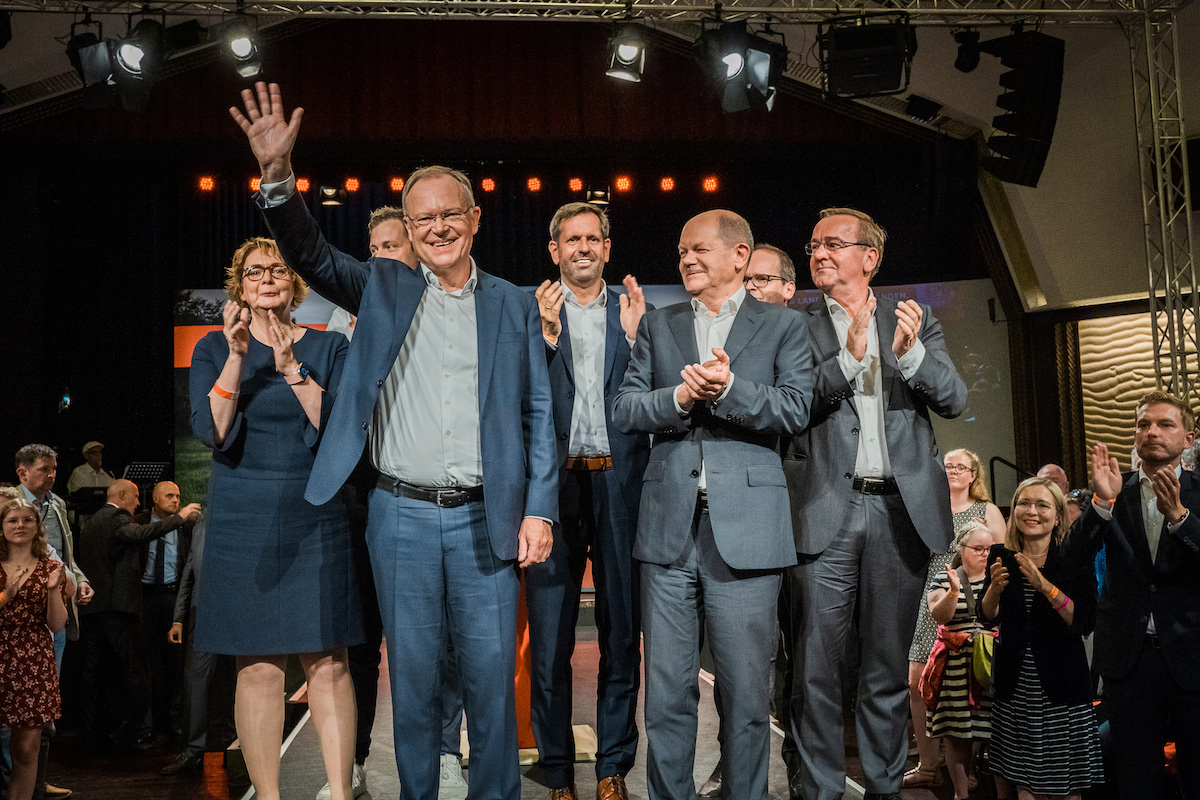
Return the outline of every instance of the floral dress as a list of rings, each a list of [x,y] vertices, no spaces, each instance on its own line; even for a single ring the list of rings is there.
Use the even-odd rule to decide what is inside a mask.
[[[43,556],[14,599],[0,610],[0,727],[39,727],[61,716],[61,705],[52,636],[46,622],[47,602],[47,583],[51,570],[51,561]],[[0,592],[7,586],[8,576],[0,567]]]

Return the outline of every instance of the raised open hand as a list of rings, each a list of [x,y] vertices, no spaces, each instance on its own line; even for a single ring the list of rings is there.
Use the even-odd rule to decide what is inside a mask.
[[[259,164],[263,180],[269,183],[285,181],[292,173],[290,158],[300,127],[303,111],[300,107],[294,109],[289,120],[285,115],[280,86],[275,83],[268,84],[256,81],[254,92],[244,88],[241,93],[245,114],[235,106],[229,108],[231,116],[246,135],[252,150]]]
[[[636,332],[641,319],[647,309],[644,293],[636,279],[631,275],[626,275],[623,281],[627,294],[619,296],[620,311],[619,316],[621,325],[626,337],[632,341],[636,339]]]

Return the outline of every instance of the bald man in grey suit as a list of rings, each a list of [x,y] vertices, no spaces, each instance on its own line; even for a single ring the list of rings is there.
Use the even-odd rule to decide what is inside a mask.
[[[867,798],[899,797],[907,752],[905,733],[908,715],[907,656],[931,552],[945,552],[953,535],[948,485],[929,421],[930,411],[947,418],[957,416],[965,406],[968,391],[949,358],[940,326],[926,305],[876,297],[868,285],[881,262],[886,233],[866,214],[851,209],[825,209],[807,247],[813,281],[825,294],[805,311],[811,336],[815,382],[810,427],[787,444],[783,461],[791,493],[798,565],[791,569],[793,679],[790,726],[799,750],[799,789],[806,800],[841,800],[845,787],[841,692],[849,635],[857,629],[860,666],[856,711],[859,749]]]
[[[766,800],[769,751],[768,680],[782,570],[795,562],[786,484],[777,448],[780,433],[801,431],[807,422],[811,385],[808,334],[800,313],[751,298],[741,283],[754,242],[747,222],[730,211],[709,211],[688,221],[680,238],[680,271],[691,301],[648,312],[642,319],[624,380],[614,403],[614,421],[623,431],[653,433],[653,444],[645,474],[634,553],[641,565],[646,684],[647,782],[651,800],[693,800],[700,629],[702,619],[721,681],[726,796],[747,800]]]

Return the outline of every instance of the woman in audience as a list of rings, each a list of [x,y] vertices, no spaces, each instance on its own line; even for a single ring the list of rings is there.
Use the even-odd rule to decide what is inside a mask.
[[[1097,722],[1092,705],[1091,678],[1082,640],[1093,628],[1097,598],[1096,577],[1086,549],[1068,547],[1065,501],[1060,489],[1047,478],[1030,478],[1017,486],[1004,544],[992,546],[981,608],[983,619],[999,621],[999,637],[994,655],[991,763],[1001,797],[1011,796],[1011,783],[1022,800],[1044,797],[1079,798],[1081,790],[1104,781]]]
[[[956,800],[965,800],[971,791],[968,776],[975,743],[990,738],[990,694],[973,679],[973,642],[969,637],[961,647],[949,649],[942,674],[941,689],[936,707],[927,713],[929,737],[942,741]],[[948,632],[970,636],[977,631],[990,629],[990,625],[982,624],[979,615],[989,551],[993,544],[991,533],[983,523],[972,520],[955,537],[956,556],[935,580],[927,597],[927,605],[933,619]]]
[[[50,559],[41,518],[34,506],[24,499],[11,499],[0,505],[0,712],[0,726],[11,729],[10,750],[12,767],[7,796],[10,800],[29,800],[34,792],[42,730],[45,724],[60,717],[60,699],[52,636],[66,626],[67,612],[62,590],[64,564]]]
[[[903,787],[936,786],[944,782],[939,767],[939,744],[928,736],[926,728],[926,708],[920,696],[919,680],[934,643],[937,624],[930,615],[928,605],[922,601],[917,610],[917,620],[909,656],[910,708],[918,754],[918,766],[904,774]],[[995,544],[1002,542],[1004,537],[1004,520],[998,508],[992,503],[985,482],[985,474],[979,458],[974,452],[963,449],[949,451],[943,458],[950,490],[950,502],[956,536],[972,521],[982,522],[991,533]],[[959,551],[953,542],[945,553],[932,554],[926,582],[927,588]]]
[[[339,496],[319,508],[304,500],[304,492],[345,359],[347,340],[340,334],[302,328],[290,316],[307,295],[307,284],[285,265],[273,240],[253,237],[237,249],[227,273],[223,331],[207,334],[195,347],[190,374],[192,427],[199,439],[213,448],[203,567],[199,581],[195,648],[238,656],[235,720],[248,771],[260,800],[279,800],[280,747],[284,717],[284,670],[288,653],[298,653],[308,681],[308,702],[321,744],[332,800],[350,800],[355,736],[355,707],[345,648],[364,640],[345,510]]]

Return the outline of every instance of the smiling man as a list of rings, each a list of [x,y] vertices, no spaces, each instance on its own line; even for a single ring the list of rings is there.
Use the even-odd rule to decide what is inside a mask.
[[[811,369],[815,378],[811,427],[791,440],[783,458],[792,498],[797,564],[791,572],[792,733],[800,754],[795,795],[811,800],[840,800],[846,790],[843,728],[830,722],[841,719],[847,637],[857,630],[861,664],[856,706],[858,741],[867,798],[899,797],[907,753],[905,732],[908,718],[907,657],[917,605],[921,600],[930,552],[946,552],[953,534],[947,481],[929,420],[930,411],[950,419],[963,411],[968,392],[949,357],[940,326],[926,305],[877,297],[868,285],[882,262],[886,233],[869,215],[851,208],[824,209],[807,246],[812,280],[825,296],[805,309],[813,344]]]
[[[229,109],[249,140],[262,172],[260,207],[286,261],[321,294],[358,317],[339,392],[323,436],[305,497],[316,504],[326,502],[347,480],[365,449],[380,477],[368,500],[367,539],[388,649],[396,762],[406,799],[433,800],[438,796],[441,713],[437,666],[448,635],[455,641],[463,683],[464,708],[472,731],[470,795],[481,800],[516,800],[520,797],[514,688],[518,569],[546,560],[552,545],[551,523],[558,518],[554,432],[541,320],[532,295],[479,269],[470,253],[481,215],[466,175],[441,165],[421,168],[407,178],[402,198],[405,226],[418,267],[414,270],[383,267],[378,258],[363,263],[328,246],[297,192],[290,158],[303,113],[298,107],[288,120],[277,83],[242,91],[245,112]]]
[[[635,278],[625,276],[626,295],[621,295],[607,286],[602,275],[611,250],[608,215],[599,206],[575,201],[560,208],[551,219],[549,253],[561,273],[558,282],[545,281],[536,290],[551,382],[560,471],[561,524],[554,528],[555,543],[549,560],[526,571],[526,584],[532,667],[532,722],[539,751],[539,763],[552,800],[575,800],[571,665],[582,580],[588,557],[592,559],[602,669],[597,686],[597,800],[626,800],[625,777],[633,766],[638,740],[636,717],[640,672],[638,577],[632,554],[642,476],[649,448],[648,436],[621,432],[612,421],[613,400],[629,363],[630,347],[647,304]]]
[[[780,434],[800,432],[806,425],[812,388],[807,330],[800,313],[750,297],[742,284],[754,241],[747,221],[730,211],[713,210],[693,218],[685,225],[679,240],[679,271],[691,301],[648,312],[642,319],[625,378],[615,401],[614,420],[623,431],[653,434],[653,446],[644,475],[634,555],[640,562],[646,683],[647,781],[651,800],[694,800],[696,789],[693,777],[697,719],[700,626],[703,622],[721,680],[722,759],[725,796],[749,800],[766,798],[769,749],[768,685],[771,647],[776,631],[776,607],[783,568],[795,563],[787,490],[777,448]]]

